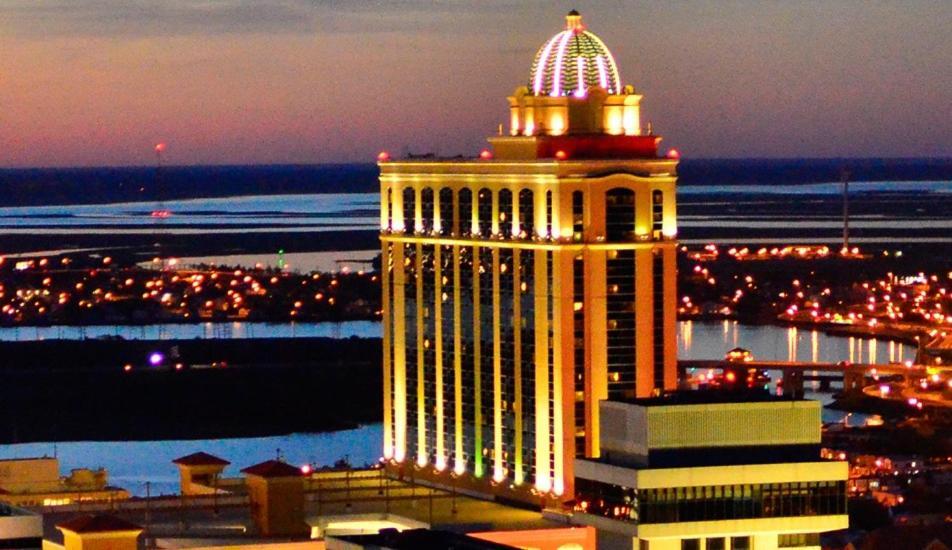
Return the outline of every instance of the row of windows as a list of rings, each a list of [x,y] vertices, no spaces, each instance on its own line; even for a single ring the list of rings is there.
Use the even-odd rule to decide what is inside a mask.
[[[749,550],[751,546],[751,538],[747,536],[736,536],[734,537],[716,537],[704,539],[704,549],[709,550]],[[795,533],[778,535],[778,548],[799,548],[807,546],[821,546],[819,533]],[[682,550],[701,550],[701,539],[690,538],[681,540],[680,546]],[[648,541],[640,541],[640,550],[649,550]]]
[[[614,519],[644,523],[668,523],[778,517],[846,514],[846,485],[844,481],[757,484],[664,488],[639,490],[591,480],[576,479],[577,510]]]
[[[751,548],[751,538],[748,536],[735,536],[733,537],[718,537],[705,539],[705,549],[709,550],[748,550]],[[681,550],[700,550],[701,546],[701,539],[681,539]],[[645,550],[648,545],[644,544],[640,549]],[[731,544],[728,548],[728,542]]]
[[[436,195],[432,188],[424,188],[418,193],[411,186],[401,190],[403,217],[395,224],[393,189],[386,189],[385,196],[388,218],[385,229],[395,231],[452,236],[492,235],[494,220],[497,227],[496,235],[502,238],[514,238],[527,239],[552,236],[553,204],[552,190],[545,191],[544,227],[536,228],[535,195],[531,189],[521,189],[516,196],[511,190],[503,189],[495,193],[487,187],[474,192],[466,187],[457,191],[450,188],[441,188]],[[606,221],[606,238],[611,241],[630,241],[636,238],[635,190],[616,188],[605,193]],[[573,191],[572,196],[572,232],[574,241],[583,239],[585,197],[583,191]],[[652,195],[652,230],[659,235],[663,224],[664,193],[656,189]],[[419,226],[415,221],[416,203],[420,199],[421,218]],[[492,218],[496,200],[496,220]],[[473,211],[474,204],[476,216],[474,228]],[[435,213],[438,204],[439,216]]]

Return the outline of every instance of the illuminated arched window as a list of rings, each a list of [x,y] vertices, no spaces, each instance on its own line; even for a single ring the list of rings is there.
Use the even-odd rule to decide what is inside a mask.
[[[478,191],[477,198],[477,210],[479,234],[482,236],[487,236],[491,234],[492,224],[492,208],[493,192],[488,188],[483,188]]]
[[[415,233],[415,190],[411,187],[406,187],[403,191],[403,204],[404,232],[410,234]]]
[[[574,191],[572,194],[573,240],[578,241],[582,240],[584,228],[584,197],[582,191]]]
[[[453,210],[453,190],[450,188],[442,188],[439,192],[439,204],[441,225],[440,230],[440,235],[458,234],[458,215]]]
[[[460,235],[467,236],[471,235],[472,231],[472,216],[473,194],[469,188],[462,188],[458,194],[458,230]]]
[[[499,232],[503,237],[508,238],[512,237],[513,203],[513,199],[512,190],[504,189],[498,192],[498,216]]]
[[[653,232],[662,232],[663,226],[664,193],[660,190],[654,190],[652,194],[652,228]]]
[[[523,189],[519,191],[518,200],[518,205],[520,229],[519,234],[521,238],[531,238],[534,233],[535,210],[534,199],[534,192],[530,189]]]
[[[629,189],[621,188],[608,190],[605,195],[606,237],[609,241],[633,240],[635,233],[635,192]]]
[[[421,189],[421,215],[422,217],[421,222],[424,232],[428,233],[432,231],[434,224],[435,207],[434,198],[434,193],[432,189],[428,187]]]

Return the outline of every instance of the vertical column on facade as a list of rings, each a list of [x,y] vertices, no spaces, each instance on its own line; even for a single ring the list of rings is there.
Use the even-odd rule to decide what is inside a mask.
[[[442,225],[443,223],[442,218],[443,214],[441,210],[441,187],[437,186],[433,186],[433,198],[434,202],[433,209],[433,218],[432,223],[433,233],[437,235],[442,234]]]
[[[521,268],[521,253],[530,253],[518,249],[514,249],[512,266],[513,272],[513,340],[514,390],[512,401],[514,409],[514,462],[515,466],[514,481],[516,485],[521,485],[524,481],[523,432],[522,381],[522,332],[521,281],[522,277]],[[514,222],[514,228],[518,224]],[[518,212],[517,206],[514,210]]]
[[[414,232],[422,231],[423,227],[422,204],[422,188],[414,186],[414,226],[410,229]]]
[[[562,239],[571,239],[573,226],[572,197],[573,188],[560,183],[559,187],[553,198],[553,236]]]
[[[493,447],[493,479],[498,482],[503,480],[503,437],[502,384],[501,353],[500,272],[499,249],[495,246],[492,251],[492,288],[493,342]],[[498,213],[494,218],[494,233],[498,233]],[[498,194],[494,194],[493,203],[495,212],[496,208]]]
[[[536,235],[540,237],[547,237],[547,221],[546,198],[546,189],[536,185],[533,190],[534,206],[534,213],[535,217],[534,224]]]
[[[380,209],[380,228],[383,230],[390,227],[390,211],[391,209],[390,186],[381,180],[380,187],[381,206]]]
[[[474,394],[472,398],[474,405],[474,447],[473,451],[474,463],[474,473],[476,477],[481,477],[483,473],[482,402],[482,392],[481,369],[482,361],[481,352],[481,328],[480,269],[480,246],[474,246],[472,250],[473,276],[472,275],[473,309],[474,386]],[[474,195],[474,210],[478,204],[478,200]]]
[[[653,257],[651,247],[641,246],[635,250],[635,310],[636,360],[634,364],[636,385],[636,397],[650,397],[654,386],[653,365],[653,269]],[[640,219],[636,218],[636,223],[641,223]]]
[[[536,448],[536,489],[547,493],[551,488],[551,471],[549,466],[551,451],[549,444],[549,429],[550,425],[549,408],[549,376],[548,353],[549,348],[548,305],[549,289],[546,258],[547,250],[532,250],[535,257],[534,275],[535,293],[535,316],[534,321],[536,378],[535,382],[536,406],[535,432]],[[539,197],[545,193],[537,193],[537,206]],[[537,209],[536,221],[540,219]],[[542,212],[544,217],[544,198]]]
[[[406,380],[405,303],[405,280],[403,243],[399,242],[392,247],[393,261],[393,308],[392,312],[393,326],[392,338],[393,342],[394,396],[394,416],[395,432],[394,437],[395,443],[394,458],[400,463],[406,458],[407,440]]]
[[[571,463],[574,458],[574,405],[573,378],[574,350],[573,271],[574,250],[559,249],[553,252],[553,271],[551,275],[552,285],[550,291],[555,298],[552,317],[554,361],[552,367],[554,409],[553,427],[554,481],[553,491],[558,495],[562,495],[566,489],[565,482],[572,470]]]
[[[676,253],[676,243],[664,247],[663,253],[664,259],[664,351],[664,377],[663,386],[665,390],[675,390],[677,386],[677,350],[676,331],[677,327],[676,310],[677,306]]]
[[[518,237],[522,229],[521,227],[520,204],[519,196],[520,194],[520,189],[517,185],[512,192],[512,212],[510,213],[512,217],[512,237]]]
[[[470,231],[472,235],[479,235],[479,218],[478,214],[479,198],[478,200],[479,189],[471,189],[472,196],[471,205],[471,211],[469,214],[471,227]],[[475,249],[474,251],[474,258],[475,256]]]
[[[563,217],[560,205],[567,204],[571,208],[571,200],[560,200],[563,194],[571,191],[563,191],[557,188],[552,190],[551,197],[552,202],[551,207],[551,219],[549,222],[551,227],[550,232],[550,237],[557,238],[561,237],[561,221],[567,219],[571,219],[571,210],[569,210],[569,214],[567,218]]]
[[[391,278],[390,270],[392,265],[391,245],[385,239],[382,243],[381,269],[382,303],[383,351],[383,382],[384,404],[383,414],[384,444],[383,455],[386,460],[394,457],[393,401],[392,397],[393,385],[392,381],[393,371],[392,365],[393,345],[391,333],[392,311],[390,282]]]
[[[416,293],[416,318],[417,388],[417,462],[421,467],[427,463],[426,433],[427,408],[425,386],[425,354],[424,341],[426,337],[424,326],[424,308],[425,304],[424,281],[425,276],[423,267],[423,245],[417,242],[415,251],[416,281],[415,289]],[[419,196],[415,201],[417,205],[417,226],[419,226],[420,203]]]
[[[666,238],[674,238],[677,234],[676,198],[675,184],[672,181],[670,184],[663,186],[664,196],[662,230],[663,234]]]
[[[435,370],[435,400],[436,420],[435,424],[436,430],[436,468],[440,471],[444,470],[446,465],[445,459],[444,430],[444,408],[443,349],[443,317],[442,246],[438,244],[434,246],[433,260],[434,264],[434,297],[433,312],[434,316]]]
[[[404,221],[405,217],[403,211],[403,185],[393,185],[391,188],[391,197],[390,212],[391,226],[392,230],[403,232],[408,231],[404,226]]]
[[[454,330],[453,341],[454,351],[453,360],[454,378],[453,382],[454,398],[454,412],[455,426],[454,453],[455,457],[454,470],[457,474],[462,474],[465,470],[465,466],[463,446],[463,406],[462,383],[462,355],[461,310],[460,297],[461,299],[460,280],[461,259],[459,246],[453,246],[453,320]]]
[[[596,249],[587,251],[585,266],[585,299],[584,308],[586,309],[585,344],[588,351],[588,358],[586,366],[585,403],[586,455],[597,456],[599,447],[599,413],[598,402],[608,398],[607,348],[607,310],[606,306],[607,280],[606,253],[604,249]]]
[[[632,188],[635,193],[635,232],[638,237],[650,236],[652,228],[652,203],[651,188],[645,184],[636,188]]]

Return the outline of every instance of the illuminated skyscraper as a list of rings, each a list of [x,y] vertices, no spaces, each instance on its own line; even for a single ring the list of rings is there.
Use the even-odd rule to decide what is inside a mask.
[[[527,499],[532,493],[571,498],[573,457],[598,453],[598,400],[648,397],[676,387],[675,298],[675,214],[676,154],[658,157],[659,138],[641,127],[639,94],[623,84],[613,56],[600,39],[585,28],[578,12],[566,16],[566,28],[540,46],[527,81],[509,99],[510,133],[489,138],[491,147],[472,160],[380,159],[384,323],[384,455],[395,468],[414,468],[416,477],[431,477],[463,486],[492,489],[494,493]]]

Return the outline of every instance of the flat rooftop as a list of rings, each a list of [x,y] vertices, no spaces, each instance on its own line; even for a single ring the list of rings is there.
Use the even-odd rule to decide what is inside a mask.
[[[721,404],[785,402],[806,401],[802,398],[794,398],[790,396],[777,396],[764,391],[736,391],[714,390],[697,390],[695,391],[677,391],[655,397],[624,400],[614,400],[623,403],[627,403],[645,407],[651,407],[677,405],[702,405]]]
[[[334,537],[341,540],[365,547],[374,548],[385,548],[397,550],[441,550],[445,549],[466,550],[510,550],[516,547],[483,540],[461,534],[445,531],[421,529],[414,529],[400,532],[386,530],[374,535],[358,535]]]
[[[320,525],[322,518],[352,516],[391,515],[414,520],[437,530],[461,533],[503,530],[520,530],[565,527],[561,523],[545,518],[539,510],[524,509],[447,490],[416,484],[411,481],[389,478],[381,471],[349,476],[347,472],[318,472],[306,479],[305,520],[312,526]],[[233,495],[213,495],[181,497],[177,495],[149,499],[135,498],[128,501],[91,503],[53,507],[43,515],[45,539],[61,544],[63,534],[54,528],[56,524],[86,513],[104,512],[144,527],[149,535],[163,541],[168,547],[181,548],[209,546],[214,539],[219,545],[251,546],[265,542],[276,542],[283,539],[265,539],[255,534],[246,495],[241,493]],[[289,539],[298,542],[310,541],[308,537]]]

